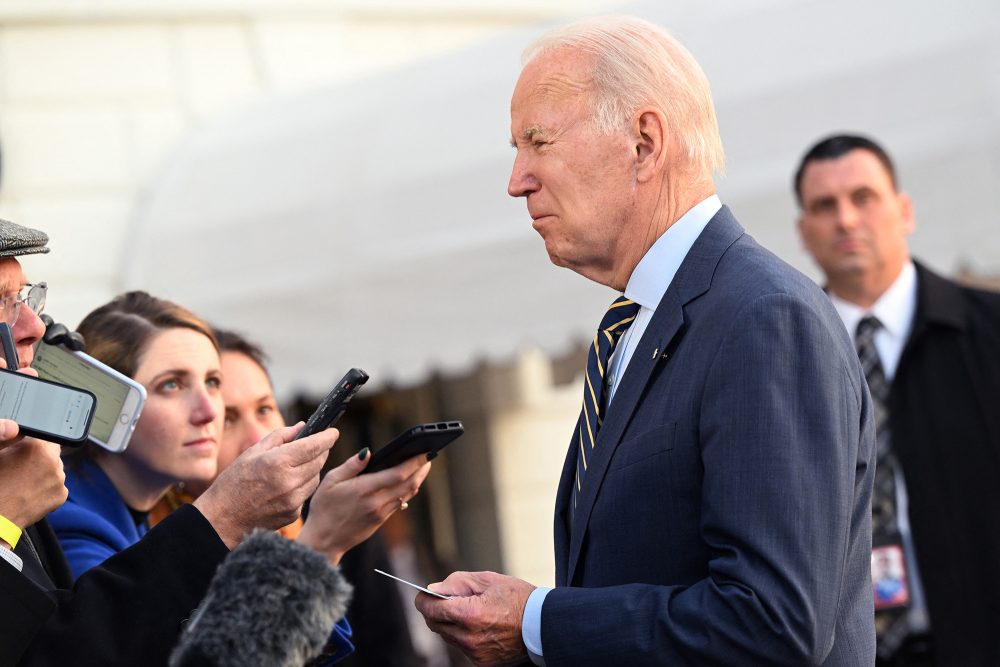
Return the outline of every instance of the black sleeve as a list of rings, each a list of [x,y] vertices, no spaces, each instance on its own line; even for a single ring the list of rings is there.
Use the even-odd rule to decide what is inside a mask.
[[[139,542],[82,575],[72,589],[45,592],[24,578],[14,583],[16,571],[0,572],[0,586],[16,595],[13,602],[3,604],[3,665],[15,664],[19,653],[22,665],[55,665],[62,664],[115,665],[166,664],[183,624],[200,602],[217,567],[229,552],[208,521],[191,505],[180,508],[155,527]],[[16,633],[8,643],[7,630]]]

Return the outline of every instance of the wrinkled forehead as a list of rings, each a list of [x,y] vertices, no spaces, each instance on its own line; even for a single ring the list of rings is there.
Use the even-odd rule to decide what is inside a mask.
[[[589,94],[593,86],[591,58],[577,50],[564,47],[540,54],[526,64],[517,83],[512,100],[512,112],[519,104],[530,103],[546,103],[559,102]]]

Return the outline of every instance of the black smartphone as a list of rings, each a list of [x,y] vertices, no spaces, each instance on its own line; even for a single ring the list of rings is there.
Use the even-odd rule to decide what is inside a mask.
[[[21,434],[69,446],[78,446],[86,443],[96,406],[95,394],[87,390],[42,379],[9,370],[0,370],[0,418],[13,420],[19,425]]]
[[[375,472],[393,467],[417,455],[437,452],[464,433],[464,426],[459,420],[418,425],[399,435],[388,444],[372,453],[370,464],[361,472],[366,473]]]
[[[11,327],[6,322],[0,322],[0,347],[2,347],[2,353],[7,365],[7,369],[12,370],[17,370],[19,366],[19,358],[16,349],[16,345],[13,338]]]
[[[323,400],[307,421],[295,439],[303,438],[326,429],[334,425],[346,409],[347,405],[360,388],[370,378],[366,372],[358,368],[351,368]]]

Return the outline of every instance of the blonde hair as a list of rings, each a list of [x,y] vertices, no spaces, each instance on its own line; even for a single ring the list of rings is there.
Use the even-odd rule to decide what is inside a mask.
[[[707,175],[723,172],[725,158],[708,80],[701,68],[687,49],[664,29],[650,22],[630,16],[607,16],[581,20],[546,33],[525,50],[522,60],[524,66],[541,54],[564,47],[577,49],[592,56],[592,76],[593,128],[603,134],[625,130],[634,113],[643,105],[651,105],[663,112],[677,137],[689,164]]]

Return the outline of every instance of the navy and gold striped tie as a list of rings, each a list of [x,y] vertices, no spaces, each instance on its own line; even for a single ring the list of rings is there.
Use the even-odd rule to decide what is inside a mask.
[[[602,320],[589,352],[582,410],[578,423],[578,446],[577,469],[573,502],[573,511],[575,512],[577,500],[582,490],[590,456],[594,448],[606,410],[607,382],[605,376],[611,356],[623,333],[628,329],[640,309],[640,305],[622,295],[612,303]]]

